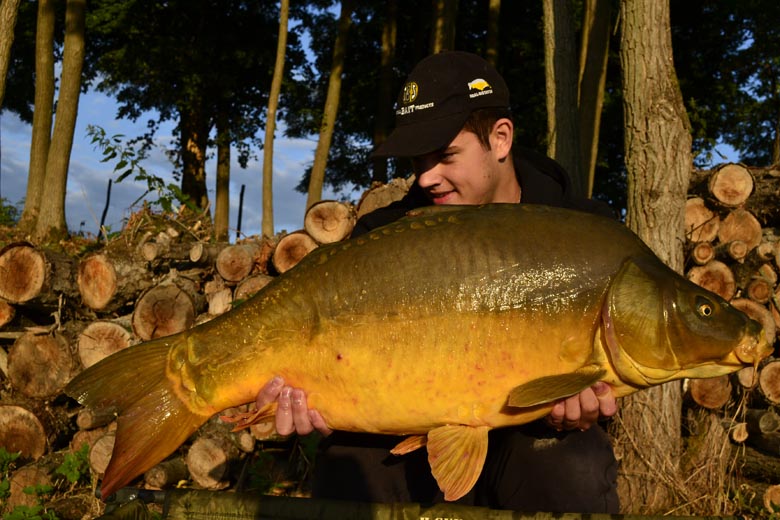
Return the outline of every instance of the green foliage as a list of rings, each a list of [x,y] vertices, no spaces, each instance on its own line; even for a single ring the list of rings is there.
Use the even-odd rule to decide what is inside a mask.
[[[780,91],[776,86],[780,80],[780,59],[776,50],[780,44],[780,29],[775,21],[780,17],[780,4],[758,0],[723,0],[718,2],[675,0],[671,2],[672,38],[675,64],[683,96],[692,126],[694,141],[694,152],[699,153],[698,163],[723,162],[721,157],[712,157],[711,153],[717,143],[731,144],[740,154],[740,160],[753,165],[768,165],[780,159],[773,155],[773,145],[778,140]]]
[[[5,198],[0,198],[0,225],[5,226],[14,226],[18,221],[21,213],[18,207],[12,204]]]
[[[47,510],[42,504],[37,504],[33,506],[28,506],[18,505],[14,509],[3,516],[3,520],[58,520],[56,515],[53,511]],[[21,453],[10,453],[4,448],[0,446],[0,503],[3,503],[10,493],[10,484],[9,477],[11,472],[15,467],[15,461],[20,457]],[[35,495],[39,497],[52,494],[53,488],[49,485],[37,485],[35,486],[29,486],[23,489],[24,494]]]
[[[91,142],[103,155],[101,161],[106,163],[116,160],[113,172],[119,174],[116,180],[117,184],[132,175],[134,180],[146,185],[147,191],[132,203],[133,207],[151,193],[156,194],[156,200],[151,203],[166,212],[173,212],[175,203],[195,209],[189,197],[174,183],[167,183],[160,177],[147,171],[141,164],[146,157],[144,150],[137,150],[130,144],[124,141],[124,136],[120,134],[109,137],[102,127],[91,125],[87,126],[87,135],[91,137]]]
[[[171,152],[177,166],[186,172],[182,161],[191,160],[182,142],[191,135],[208,136],[219,116],[228,119],[230,137],[237,151],[239,164],[246,166],[253,148],[259,149],[270,85],[275,62],[280,5],[274,0],[248,2],[237,0],[207,0],[196,2],[177,0],[162,2],[146,0],[95,0],[90,2],[87,24],[89,38],[86,62],[94,64],[97,89],[115,96],[119,104],[118,116],[135,121],[149,111],[155,111],[157,119],[149,123],[149,132],[142,138],[149,144],[161,122],[173,120],[178,123],[175,133],[178,142]],[[291,32],[288,37],[285,65],[286,82],[292,82],[305,58],[298,34]]]
[[[57,520],[58,518],[53,511],[45,509],[43,505],[27,506],[20,506],[15,506],[14,510],[4,516],[4,520]]]
[[[28,486],[23,489],[23,493],[30,495],[40,496],[51,495],[54,489],[51,485],[37,484],[33,486]]]
[[[0,446],[0,499],[6,499],[10,493],[10,484],[9,477],[11,472],[15,467],[15,462],[20,456],[22,452],[12,453],[8,452],[4,447]]]
[[[89,445],[84,443],[79,450],[65,455],[63,463],[54,471],[57,474],[63,475],[71,484],[75,484],[83,480],[88,480],[91,474],[88,457],[89,451]]]
[[[21,456],[21,452],[12,453],[7,451],[4,447],[0,446],[0,474],[6,475],[8,473],[14,468],[14,464],[16,460]]]

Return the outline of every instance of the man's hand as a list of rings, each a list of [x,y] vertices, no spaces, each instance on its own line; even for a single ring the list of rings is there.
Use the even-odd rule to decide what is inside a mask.
[[[258,410],[277,400],[277,409],[275,419],[276,432],[281,435],[288,435],[294,433],[305,436],[315,430],[324,436],[329,436],[333,432],[326,424],[319,412],[313,409],[309,410],[306,399],[306,393],[301,389],[285,386],[283,378],[276,376],[265,385],[259,392],[256,399],[256,405]]]
[[[568,430],[579,429],[583,431],[587,430],[601,418],[612,417],[617,411],[617,403],[609,385],[603,382],[599,382],[578,394],[561,401],[556,402],[546,420],[548,424],[557,430]]]

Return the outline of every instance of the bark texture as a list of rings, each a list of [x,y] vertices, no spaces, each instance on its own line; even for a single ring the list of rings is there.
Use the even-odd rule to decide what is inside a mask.
[[[668,2],[651,0],[622,0],[621,20],[622,24],[620,56],[623,74],[625,142],[628,177],[628,200],[627,223],[666,263],[679,272],[683,269],[684,209],[692,164],[689,124],[673,66]],[[680,474],[681,442],[681,386],[676,382],[638,393],[624,400],[616,433],[616,451],[620,464],[618,486],[622,510],[638,514],[662,514],[687,501]]]

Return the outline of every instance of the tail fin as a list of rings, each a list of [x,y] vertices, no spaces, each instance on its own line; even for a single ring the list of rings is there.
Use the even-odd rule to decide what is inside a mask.
[[[209,417],[193,413],[174,391],[173,383],[166,375],[166,365],[168,353],[172,345],[185,337],[181,334],[155,340],[119,351],[82,372],[67,385],[65,392],[82,404],[96,410],[111,410],[118,416],[115,446],[101,485],[101,496],[106,497],[168,456],[206,421]]]

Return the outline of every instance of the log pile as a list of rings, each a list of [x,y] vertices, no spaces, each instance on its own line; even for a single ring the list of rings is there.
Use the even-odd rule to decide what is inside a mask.
[[[712,170],[698,171],[693,175],[685,211],[686,241],[686,275],[692,281],[716,293],[763,325],[769,342],[775,345],[775,354],[755,368],[746,368],[731,377],[687,381],[687,395],[695,405],[714,411],[724,418],[723,425],[729,435],[743,489],[750,489],[757,505],[771,509],[779,505],[780,463],[780,354],[777,349],[780,324],[780,286],[777,281],[780,270],[780,168],[750,168],[740,164],[726,164]]]

